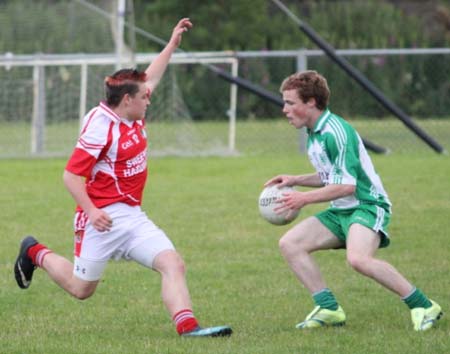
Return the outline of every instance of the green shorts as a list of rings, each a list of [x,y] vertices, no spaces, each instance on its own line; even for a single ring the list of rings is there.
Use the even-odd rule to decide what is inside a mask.
[[[389,209],[375,205],[367,204],[363,204],[354,208],[344,209],[330,208],[315,215],[319,220],[323,224],[340,240],[346,243],[346,240],[350,226],[355,223],[363,225],[371,229],[380,234],[380,248],[387,247],[390,242],[387,230],[390,220],[391,214]]]

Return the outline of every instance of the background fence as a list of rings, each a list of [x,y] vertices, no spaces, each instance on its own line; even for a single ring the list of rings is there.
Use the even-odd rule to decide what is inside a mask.
[[[103,98],[103,78],[122,66],[139,66],[142,70],[154,56],[163,41],[152,34],[134,26],[135,22],[164,34],[163,38],[169,38],[170,23],[180,16],[177,12],[190,13],[195,10],[197,25],[183,40],[182,47],[201,48],[218,46],[234,48],[251,47],[307,47],[311,42],[278,11],[267,17],[271,2],[260,0],[233,0],[210,8],[206,2],[192,8],[189,2],[155,1],[150,4],[139,0],[76,0],[68,1],[46,0],[5,0],[0,3],[0,157],[65,156],[69,154],[77,138],[80,117]],[[207,65],[215,65],[277,94],[281,80],[296,70],[316,69],[327,77],[332,92],[330,109],[353,123],[364,138],[395,152],[431,151],[428,147],[319,50],[297,49],[291,50],[225,51],[186,53],[177,53],[155,94],[147,118],[150,122],[150,155],[207,155],[291,153],[304,147],[304,132],[299,132],[286,124],[279,107],[239,88],[231,86],[211,71]],[[342,47],[348,42],[350,48],[382,46],[382,49],[344,50],[337,51],[370,80],[446,150],[450,150],[450,114],[446,113],[450,105],[450,50],[445,39],[446,2],[397,3],[386,1],[341,1],[299,2],[286,0],[331,43]],[[424,43],[424,49],[386,49],[392,45],[415,47]],[[233,10],[231,17],[224,20],[220,15],[229,5]],[[156,49],[140,54],[135,54],[140,47]],[[388,28],[377,26],[380,22],[389,24]]]
[[[352,121],[363,137],[396,152],[428,150],[427,146],[338,68],[318,50],[300,50],[296,51],[175,53],[168,71],[154,95],[147,117],[150,121],[151,153],[155,155],[223,155],[240,153],[249,154],[289,152],[303,147],[302,134],[289,127],[282,118],[280,108],[242,89],[231,86],[212,72],[207,65],[215,65],[249,80],[276,93],[283,78],[296,70],[313,69],[320,71],[327,77],[332,91],[331,106],[333,111]],[[115,55],[44,55],[20,56],[8,54],[0,56],[1,107],[0,118],[0,156],[65,156],[70,153],[78,133],[80,118],[103,98],[103,78],[115,70]],[[450,49],[402,49],[342,50],[338,52],[369,78],[391,99],[416,120],[421,127],[448,150],[450,139],[450,119],[446,109],[450,104],[449,81],[441,67],[449,61]],[[143,69],[156,54],[137,54],[135,58],[136,64]]]

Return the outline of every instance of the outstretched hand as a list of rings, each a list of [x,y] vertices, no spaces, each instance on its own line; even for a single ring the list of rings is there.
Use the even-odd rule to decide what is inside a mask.
[[[278,206],[273,209],[277,214],[281,214],[287,210],[289,211],[285,218],[289,218],[305,205],[308,204],[307,203],[302,192],[294,191],[282,193],[282,197],[277,200]],[[297,176],[289,175],[278,175],[268,180],[264,185],[264,187],[275,185],[279,188],[286,186],[293,186],[297,185]]]
[[[189,18],[182,18],[177,24],[173,30],[172,35],[170,39],[170,43],[176,47],[180,45],[183,33],[186,32],[194,26],[191,22]]]
[[[267,187],[271,185],[276,185],[280,188],[286,186],[294,186],[295,184],[295,176],[287,175],[279,175],[274,177],[267,181],[264,185],[264,187]]]

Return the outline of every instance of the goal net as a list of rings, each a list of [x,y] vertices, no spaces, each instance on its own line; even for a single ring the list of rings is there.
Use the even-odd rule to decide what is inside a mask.
[[[103,79],[115,70],[113,65],[87,65],[87,56],[84,62],[85,68],[75,63],[78,59],[68,56],[63,59],[65,63],[75,62],[71,65],[51,64],[51,60],[41,59],[38,66],[35,58],[28,58],[29,66],[24,66],[24,60],[19,58],[12,59],[8,67],[0,67],[0,105],[5,108],[0,112],[0,157],[57,156],[67,156],[71,151],[76,141],[79,131],[81,117],[104,98]],[[173,155],[184,156],[228,155],[234,153],[229,141],[229,134],[230,86],[224,82],[222,91],[204,93],[201,100],[197,99],[197,106],[190,104],[189,99],[192,95],[202,94],[188,76],[202,77],[202,80],[217,80],[221,86],[221,80],[208,73],[201,64],[185,64],[181,62],[169,66],[163,78],[153,94],[146,116],[149,140],[149,154],[155,156]],[[184,87],[179,83],[184,79]]]
[[[0,44],[0,122],[0,157],[59,156],[67,156],[72,150],[78,135],[81,116],[99,103],[104,97],[103,80],[118,69],[111,20],[87,7],[85,1],[53,2],[46,0],[31,2],[23,0],[1,2],[0,7],[0,24],[3,29]],[[230,85],[217,78],[204,64],[214,63],[229,71],[233,62],[229,60],[194,60],[189,56],[175,53],[169,66],[159,85],[152,96],[152,102],[147,112],[149,143],[149,153],[154,156],[171,155],[195,156],[202,155],[221,155],[233,153],[233,145],[230,141],[229,117],[235,109],[230,107]],[[138,53],[128,58],[133,63],[123,63],[122,67],[137,67],[143,71],[157,53]],[[214,81],[215,85],[209,91],[201,83]],[[126,47],[125,54],[133,53]],[[109,54],[92,54],[101,52]]]

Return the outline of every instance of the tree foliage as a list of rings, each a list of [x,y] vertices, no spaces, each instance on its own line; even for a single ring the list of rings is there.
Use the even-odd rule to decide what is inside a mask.
[[[181,17],[190,17],[196,26],[195,31],[182,43],[185,49],[191,51],[244,50],[282,50],[301,48],[314,48],[313,44],[297,30],[295,23],[288,18],[273,2],[266,0],[228,0],[208,1],[194,0],[181,2],[177,0],[155,0],[150,3],[144,0],[134,0],[135,8],[143,9],[136,14],[136,22],[139,27],[147,29],[151,32],[167,38],[174,23]],[[314,28],[326,40],[336,48],[383,48],[448,46],[450,29],[442,15],[446,10],[445,2],[429,2],[429,12],[433,13],[434,27],[430,30],[429,21],[425,22],[420,13],[409,13],[395,4],[388,1],[367,0],[363,1],[349,0],[345,1],[306,1],[284,0],[294,14]],[[141,40],[140,45],[145,47],[151,44]]]
[[[195,0],[186,1],[172,0],[133,0],[135,25],[163,39],[168,39],[177,20],[182,17],[191,17],[196,29],[183,39],[183,48],[188,51],[257,50],[283,50],[301,48],[314,48],[314,44],[299,31],[297,27],[271,0],[217,0],[213,1]],[[326,40],[336,48],[379,48],[446,47],[450,45],[450,6],[448,1],[427,1],[421,8],[416,5],[417,1],[372,0],[312,1],[283,0],[293,13],[311,26]],[[113,50],[110,20],[94,12],[78,1],[48,0],[2,0],[0,4],[0,23],[1,29],[0,52],[29,53],[45,53],[104,52]],[[137,51],[157,51],[161,46],[137,35]],[[100,7],[108,5],[105,11],[111,11],[111,0],[92,0],[87,2]],[[128,13],[126,19],[130,20],[132,14]]]

